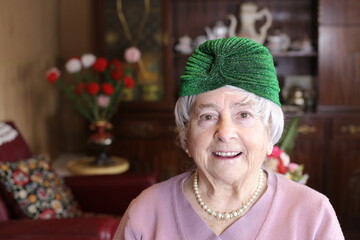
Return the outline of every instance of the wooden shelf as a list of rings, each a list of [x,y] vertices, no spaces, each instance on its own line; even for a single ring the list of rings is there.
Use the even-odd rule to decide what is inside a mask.
[[[317,52],[311,52],[295,51],[286,51],[288,52],[284,52],[270,53],[274,56],[272,57],[317,57]]]

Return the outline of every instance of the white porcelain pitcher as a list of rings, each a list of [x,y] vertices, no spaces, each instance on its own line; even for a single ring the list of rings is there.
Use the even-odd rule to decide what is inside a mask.
[[[240,14],[241,24],[240,32],[237,34],[235,33],[237,25],[237,18],[233,15],[228,15],[229,20],[230,18],[229,35],[230,37],[235,36],[243,37],[251,39],[263,45],[266,38],[267,31],[270,27],[272,23],[272,17],[270,12],[266,7],[258,11],[258,6],[253,3],[243,3],[240,8]],[[259,28],[259,31],[257,31],[255,26],[256,22],[263,19],[265,16],[265,20],[266,19],[264,24]]]

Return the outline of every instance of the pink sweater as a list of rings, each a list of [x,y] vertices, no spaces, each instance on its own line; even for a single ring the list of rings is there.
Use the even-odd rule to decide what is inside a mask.
[[[333,208],[325,196],[303,185],[291,181],[273,173],[268,173],[268,187],[265,193],[249,211],[221,234],[217,236],[195,212],[183,193],[183,183],[190,176],[191,172],[187,172],[155,185],[141,193],[130,205],[121,222],[114,239],[123,239],[130,240],[134,239],[151,240],[155,239],[160,240],[177,239],[186,240],[208,240],[213,239],[234,240],[267,239],[265,240],[280,239],[291,240],[295,239],[304,240],[319,239],[324,240],[334,239],[339,240],[344,238],[337,218]]]

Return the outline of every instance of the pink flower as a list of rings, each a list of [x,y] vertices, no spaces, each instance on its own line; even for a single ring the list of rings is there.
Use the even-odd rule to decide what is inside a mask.
[[[14,171],[13,175],[13,179],[16,185],[23,186],[24,186],[30,182],[30,179],[28,175],[23,171],[19,169],[18,169]]]
[[[295,172],[299,167],[300,166],[296,163],[289,163],[288,168],[290,172]]]
[[[59,78],[61,74],[60,75],[60,71],[55,67],[50,68],[48,71],[47,71],[45,75],[47,80],[51,83],[52,83],[56,82]]]
[[[125,60],[129,63],[135,63],[139,61],[141,57],[141,53],[138,48],[134,47],[131,47],[126,49],[124,54]]]
[[[273,146],[273,148],[272,153],[268,156],[279,157],[280,157],[280,155],[283,151],[277,146]]]
[[[108,106],[110,102],[110,97],[102,94],[103,95],[99,95],[96,100],[97,101],[97,105],[100,107],[104,108],[108,107]]]
[[[92,66],[95,63],[96,59],[95,55],[91,54],[85,54],[83,55],[82,55],[81,59],[82,65],[84,68],[88,68]]]
[[[77,58],[72,58],[70,59],[66,62],[65,67],[68,73],[75,73],[80,71],[81,69],[81,61]]]
[[[52,219],[56,217],[55,211],[54,210],[49,208],[50,209],[46,209],[40,213],[39,218],[42,219]]]

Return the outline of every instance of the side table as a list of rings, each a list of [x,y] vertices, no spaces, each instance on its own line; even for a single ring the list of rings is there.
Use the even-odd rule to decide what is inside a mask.
[[[60,176],[64,177],[68,176],[81,175],[96,175],[115,174],[119,174],[125,172],[129,169],[129,163],[126,159],[114,156],[111,156],[114,163],[109,166],[97,166],[89,164],[94,160],[94,157],[77,154],[61,154],[60,156],[53,160],[53,167],[56,173]]]

